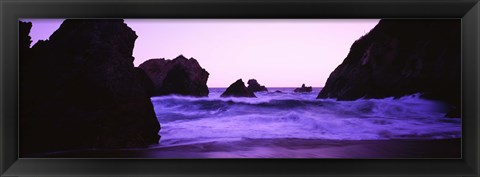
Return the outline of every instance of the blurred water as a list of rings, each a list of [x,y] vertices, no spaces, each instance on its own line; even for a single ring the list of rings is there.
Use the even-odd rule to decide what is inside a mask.
[[[422,99],[417,95],[406,96],[399,99],[388,98],[382,99],[364,99],[353,101],[337,101],[333,99],[315,99],[321,88],[314,88],[312,93],[293,93],[294,88],[269,88],[269,92],[255,92],[257,98],[220,98],[225,88],[211,88],[209,97],[199,98],[173,95],[169,96],[155,97],[151,98],[158,119],[162,127],[159,133],[162,137],[159,146],[163,147],[211,142],[219,142],[240,141],[246,139],[281,139],[290,138],[340,140],[372,140],[395,139],[448,139],[461,137],[461,119],[444,118],[446,107],[443,103]]]

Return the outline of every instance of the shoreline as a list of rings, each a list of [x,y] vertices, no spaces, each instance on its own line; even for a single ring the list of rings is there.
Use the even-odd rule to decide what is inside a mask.
[[[246,139],[238,141],[224,142],[211,142],[195,144],[164,147],[157,147],[141,149],[122,149],[88,150],[68,151],[31,155],[27,155],[21,158],[130,158],[175,159],[235,158],[304,158],[308,159],[315,158],[351,158],[368,159],[429,158],[461,158],[461,139],[421,140],[409,140],[405,139],[393,140],[334,140],[285,138],[283,139]]]

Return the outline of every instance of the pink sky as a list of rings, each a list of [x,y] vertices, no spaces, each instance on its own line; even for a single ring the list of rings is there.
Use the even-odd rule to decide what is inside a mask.
[[[207,70],[210,74],[207,84],[210,87],[227,87],[236,80],[242,78],[245,82],[254,77],[259,83],[268,87],[299,87],[303,82],[308,86],[323,87],[331,72],[341,63],[348,53],[353,42],[368,32],[378,23],[379,19],[247,19],[203,19],[199,20],[189,19],[128,19],[124,21],[139,35],[135,43],[133,55],[135,59],[134,64],[137,66],[150,58],[163,58],[170,59],[182,54],[188,58],[192,57],[198,60],[201,66]],[[33,44],[38,40],[47,39],[60,25],[63,20],[59,19],[30,19],[22,21],[31,21],[33,25],[31,33]]]

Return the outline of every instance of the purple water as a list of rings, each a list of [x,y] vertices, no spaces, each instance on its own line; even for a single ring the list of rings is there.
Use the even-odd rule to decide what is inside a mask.
[[[210,143],[222,143],[248,141],[257,139],[282,140],[288,139],[325,140],[378,140],[401,139],[448,139],[461,137],[461,119],[451,118],[445,118],[446,111],[444,103],[422,99],[417,95],[406,96],[399,99],[388,98],[382,99],[364,99],[353,101],[336,101],[332,99],[315,99],[321,88],[314,88],[312,93],[293,93],[294,88],[269,88],[269,92],[255,92],[257,98],[220,98],[225,88],[210,88],[209,98],[198,98],[182,96],[169,96],[155,97],[151,98],[158,119],[162,127],[159,133],[162,137],[157,147],[170,147]]]

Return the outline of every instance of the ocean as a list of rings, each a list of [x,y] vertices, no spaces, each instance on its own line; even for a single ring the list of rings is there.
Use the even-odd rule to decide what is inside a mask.
[[[269,88],[269,92],[255,92],[256,98],[241,98],[233,97],[225,98],[219,97],[226,88],[210,88],[210,96],[201,98],[174,95],[151,98],[158,120],[162,127],[160,132],[161,138],[160,143],[153,148],[165,148],[174,149],[180,147],[202,145],[202,149],[205,144],[220,144],[225,145],[232,144],[241,145],[243,149],[233,148],[224,153],[225,157],[229,157],[229,153],[249,157],[259,157],[250,151],[245,153],[238,152],[253,145],[257,149],[266,147],[270,148],[279,142],[283,148],[287,148],[316,140],[320,141],[391,140],[440,140],[461,138],[461,119],[444,117],[447,111],[445,103],[420,98],[418,94],[410,95],[397,99],[392,98],[376,99],[361,99],[353,101],[337,101],[333,99],[315,99],[322,88],[315,88],[309,93],[295,93],[293,88]],[[202,150],[209,151],[219,151],[216,149]],[[275,143],[265,144],[266,141]],[[228,149],[229,146],[220,146]]]
[[[186,158],[190,159],[207,158],[461,158],[461,118],[444,118],[447,111],[447,105],[441,102],[423,99],[417,94],[405,96],[398,99],[391,98],[377,99],[361,99],[353,101],[337,101],[333,99],[315,99],[322,88],[315,88],[309,93],[295,93],[293,88],[269,88],[269,92],[255,92],[256,98],[220,98],[225,88],[210,88],[210,96],[200,98],[174,95],[151,98],[158,120],[162,127],[159,133],[161,137],[159,144],[144,148],[104,149],[82,149],[29,155],[33,157],[76,158],[156,158],[171,159]]]

